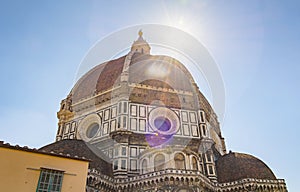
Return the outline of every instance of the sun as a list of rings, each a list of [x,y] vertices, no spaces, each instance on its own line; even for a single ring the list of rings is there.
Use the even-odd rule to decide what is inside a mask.
[[[174,27],[189,33],[193,34],[197,31],[196,29],[196,25],[200,23],[195,23],[195,21],[200,21],[191,14],[190,9],[188,9],[190,5],[188,1],[186,0],[182,0],[178,2],[180,3],[163,3],[164,13],[165,17],[162,19],[163,23],[169,26]]]

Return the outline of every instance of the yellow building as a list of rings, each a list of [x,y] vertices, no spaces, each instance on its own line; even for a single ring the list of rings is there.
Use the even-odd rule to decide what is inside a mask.
[[[80,157],[73,157],[67,154],[48,152],[35,149],[30,149],[26,147],[12,146],[8,144],[4,144],[2,140],[0,143],[0,187],[1,191],[12,192],[49,192],[47,191],[56,192],[66,192],[70,191],[75,192],[81,192],[85,191],[89,160]]]

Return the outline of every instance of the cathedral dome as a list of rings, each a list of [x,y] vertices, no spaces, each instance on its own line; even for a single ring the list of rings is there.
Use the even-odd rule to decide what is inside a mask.
[[[191,74],[185,66],[179,61],[169,56],[161,55],[150,55],[150,45],[143,39],[141,31],[137,40],[133,42],[129,53],[123,56],[100,64],[94,67],[81,77],[74,86],[67,98],[62,101],[60,110],[57,115],[59,119],[59,127],[57,140],[64,139],[82,139],[88,142],[97,137],[109,136],[113,131],[128,130],[141,134],[152,134],[157,131],[161,133],[163,132],[157,128],[159,123],[165,123],[172,127],[172,133],[164,130],[172,135],[177,134],[187,139],[212,136],[218,148],[219,152],[223,154],[226,150],[222,135],[221,134],[217,117],[208,101],[200,91]],[[203,123],[209,122],[209,129],[213,129],[208,135],[208,126]],[[152,110],[155,108],[161,108],[161,110]],[[168,124],[168,121],[173,122]]]
[[[87,191],[186,191],[255,191],[287,191],[283,180],[278,180],[266,164],[260,160],[250,155],[238,153],[226,152],[225,140],[222,135],[218,118],[212,107],[200,90],[192,76],[184,64],[172,57],[163,55],[151,55],[149,43],[142,37],[143,33],[139,31],[138,37],[132,44],[128,53],[123,56],[99,64],[90,70],[79,79],[66,98],[61,101],[60,108],[57,114],[59,121],[56,142],[39,149],[49,152],[68,154],[86,157],[90,162],[87,185]],[[200,49],[198,57],[203,55]],[[205,65],[211,64],[203,61]],[[202,64],[202,60],[197,62]]]
[[[180,62],[172,57],[161,55],[150,55],[148,43],[142,38],[141,33],[139,33],[140,37],[133,44],[130,52],[126,55],[121,57],[98,65],[89,71],[78,80],[71,92],[72,104],[75,104],[103,93],[108,93],[110,96],[106,100],[113,98],[115,93],[112,92],[118,89],[123,81],[130,87],[127,95],[130,101],[145,104],[153,104],[156,100],[165,106],[177,108],[190,108],[199,108],[199,104],[207,108],[207,111],[212,111],[211,107],[204,96],[200,93],[196,84],[192,76],[185,66]],[[188,95],[183,99],[183,95]]]
[[[128,54],[118,58],[99,64],[90,70],[78,80],[68,96],[62,100],[57,116],[59,120],[56,142],[39,149],[50,152],[84,156],[91,161],[88,174],[87,191],[193,191],[241,191],[258,189],[260,191],[271,191],[275,188],[286,191],[284,180],[278,180],[265,163],[250,155],[238,153],[226,153],[225,141],[222,135],[218,119],[211,106],[199,89],[188,69],[179,61],[171,57],[163,55],[151,55],[149,45],[142,36],[141,30],[138,39],[134,41]]]
[[[263,179],[275,180],[276,178],[272,171],[271,170],[264,162],[257,158],[251,155],[233,152],[229,152],[229,153],[225,155],[220,157],[216,162],[216,166],[218,177],[218,182],[223,183],[237,181],[239,180],[248,178]]]
[[[197,90],[193,87],[194,81],[191,75],[185,67],[177,60],[167,56],[155,55],[151,55],[135,52],[131,58],[128,71],[124,72],[124,66],[127,55],[111,61],[103,63],[95,67],[88,72],[77,82],[72,91],[72,97],[73,103],[92,97],[95,95],[103,92],[112,90],[120,85],[122,73],[128,73],[129,78],[127,82],[137,89],[132,90],[130,100],[147,104],[156,99],[150,92],[153,92],[153,89],[144,89],[142,94],[147,95],[147,100],[140,99],[140,97],[135,97],[135,95],[140,94],[137,87],[147,87],[159,89],[164,89],[170,91],[168,93],[160,91],[159,100],[163,98],[174,98],[172,107],[176,107],[175,103],[179,104],[177,96],[178,92],[184,92],[192,94]],[[165,93],[164,96],[160,94]]]
[[[132,56],[129,65],[129,83],[141,84],[144,85],[170,89],[191,92],[193,91],[192,84],[194,82],[191,75],[185,67],[177,60],[168,56],[156,55],[152,55],[135,52]],[[85,74],[75,85],[72,91],[73,96],[72,97],[74,102],[91,97],[95,94],[110,90],[120,84],[122,72],[124,72],[124,67],[125,59],[128,55],[98,65]]]

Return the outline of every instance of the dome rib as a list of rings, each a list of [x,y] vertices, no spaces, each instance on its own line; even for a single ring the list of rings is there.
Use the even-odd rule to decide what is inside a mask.
[[[88,72],[77,82],[72,91],[72,98],[75,103],[81,100],[82,99],[87,98],[92,96],[96,93],[102,92],[110,89],[116,84],[118,83],[119,79],[120,76],[122,72],[125,59],[126,56],[123,56],[123,57],[100,64],[95,67]]]

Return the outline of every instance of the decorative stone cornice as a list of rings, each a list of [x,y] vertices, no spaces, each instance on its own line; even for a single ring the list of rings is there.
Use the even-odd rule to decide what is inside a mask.
[[[154,188],[158,189],[168,185],[170,188],[183,187],[185,186],[190,188],[195,187],[205,188],[206,191],[221,192],[228,192],[230,191],[235,192],[240,191],[240,192],[260,190],[269,191],[287,192],[285,181],[281,179],[276,180],[254,179],[248,178],[233,182],[227,183],[217,183],[211,181],[199,171],[167,169],[165,170],[153,172],[138,176],[128,178],[124,179],[114,179],[108,176],[103,175],[96,170],[89,170],[89,177],[94,178],[95,183],[101,188],[101,186],[106,186],[105,190],[110,189],[113,191],[123,190],[128,191],[137,191],[142,188]],[[176,182],[181,182],[180,185]]]

